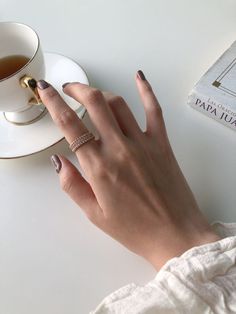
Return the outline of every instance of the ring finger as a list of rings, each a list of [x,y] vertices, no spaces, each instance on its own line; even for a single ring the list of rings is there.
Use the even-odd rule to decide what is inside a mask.
[[[140,140],[140,139],[143,135],[142,131],[139,126],[133,114],[129,108],[127,104],[123,98],[119,96],[117,96],[110,92],[103,92],[104,97],[109,105],[118,123],[120,128],[125,136],[126,136],[133,139]]]

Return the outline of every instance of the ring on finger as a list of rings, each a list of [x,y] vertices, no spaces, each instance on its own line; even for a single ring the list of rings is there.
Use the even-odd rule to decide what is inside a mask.
[[[80,136],[76,138],[75,139],[70,145],[71,146],[69,146],[72,151],[73,152],[75,153],[82,145],[95,138],[95,137],[91,132],[87,132],[85,133]]]

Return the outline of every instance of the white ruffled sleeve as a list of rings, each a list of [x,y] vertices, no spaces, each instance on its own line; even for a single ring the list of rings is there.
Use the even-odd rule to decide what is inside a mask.
[[[161,269],[153,280],[143,286],[138,286],[134,284],[130,284],[114,292],[104,299],[98,307],[89,314],[164,314],[175,313],[208,314],[212,313],[217,314],[236,313],[236,224],[226,224],[218,222],[213,224],[215,231],[220,235],[222,239],[216,242],[192,248],[183,254],[168,261]]]

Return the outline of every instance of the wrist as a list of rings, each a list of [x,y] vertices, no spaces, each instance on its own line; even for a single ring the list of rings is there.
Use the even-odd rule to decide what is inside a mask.
[[[171,228],[169,232],[165,231],[165,235],[161,237],[162,236],[157,237],[158,240],[153,242],[153,244],[149,254],[145,257],[154,267],[158,272],[162,266],[169,260],[175,257],[181,256],[185,252],[194,247],[199,246],[206,244],[215,242],[220,240],[220,237],[215,233],[210,225],[207,227],[197,231],[193,228],[187,231],[182,228],[180,231],[175,228]]]

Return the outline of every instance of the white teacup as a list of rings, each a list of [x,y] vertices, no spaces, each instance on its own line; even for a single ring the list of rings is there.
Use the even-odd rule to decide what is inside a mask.
[[[45,77],[45,67],[43,54],[40,45],[40,41],[38,36],[35,31],[28,26],[24,24],[12,22],[0,22],[0,59],[10,56],[19,55],[29,58],[29,61],[17,71],[9,76],[0,79],[0,111],[4,112],[7,120],[16,124],[23,125],[31,123],[37,120],[45,114],[46,110],[40,99],[34,82]]]

